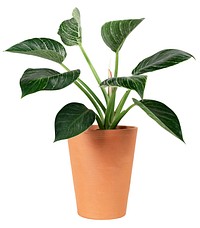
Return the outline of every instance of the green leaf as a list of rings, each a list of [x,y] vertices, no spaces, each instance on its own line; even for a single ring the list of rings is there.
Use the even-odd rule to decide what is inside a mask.
[[[153,100],[149,100],[145,99],[141,101],[139,101],[133,98],[134,103],[137,105],[146,112],[148,116],[149,116],[154,120],[162,127],[169,132],[184,142],[181,129],[180,123],[175,113],[168,107],[164,104],[160,102]]]
[[[82,37],[81,36],[81,29],[80,14],[79,10],[76,8],[75,8],[72,13],[72,17],[73,16],[71,19],[63,21],[60,26],[58,32],[58,33],[60,36],[63,43],[69,46],[77,45],[82,42],[81,41]]]
[[[102,86],[106,86],[119,87],[123,87],[128,89],[135,90],[143,100],[143,96],[146,82],[147,78],[147,77],[142,75],[140,76],[123,77],[111,78],[110,78],[104,81],[99,85]]]
[[[64,46],[60,43],[54,40],[46,38],[32,38],[34,39],[29,39],[15,45],[6,50],[7,51],[11,52],[24,54],[36,56],[41,57],[46,59],[51,60],[58,63],[62,63],[64,60],[66,56],[66,52]]]
[[[79,76],[80,74],[80,70],[76,70],[68,72],[62,73],[62,74],[56,71],[50,69],[42,68],[40,69],[28,69],[26,70],[21,78],[20,83],[21,88],[22,92],[22,97],[26,96],[26,95],[34,93],[38,91],[45,90],[58,90],[63,88],[69,85],[75,81]]]
[[[124,42],[127,37],[143,20],[144,19],[132,19],[128,20],[125,20],[111,21],[104,24],[101,29],[101,34],[104,41],[109,48],[111,48],[112,51],[117,52],[120,50]]]
[[[160,51],[151,56],[146,58],[140,62],[132,72],[132,74],[137,75],[141,74],[158,70],[172,66],[189,59],[189,58],[193,57],[192,55],[186,52],[180,50],[174,49],[167,49]]]
[[[96,114],[91,110],[82,104],[78,103],[70,103],[66,105],[58,112],[58,113],[55,120],[55,141],[66,139],[73,137],[83,132],[91,126],[95,120]]]

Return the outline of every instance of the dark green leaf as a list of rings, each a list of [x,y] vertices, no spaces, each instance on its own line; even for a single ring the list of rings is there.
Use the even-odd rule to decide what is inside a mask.
[[[95,120],[95,118],[96,114],[91,110],[82,104],[78,103],[69,103],[60,110],[57,115],[55,121],[55,141],[66,139],[73,137],[83,132],[91,126]]]
[[[43,90],[58,90],[63,88],[69,85],[75,81],[79,76],[81,71],[77,70],[63,73],[62,74],[56,71],[49,69],[43,68],[41,69],[27,69],[24,73],[20,81],[20,84],[22,92],[22,97],[35,92]]]
[[[133,19],[129,20],[121,20],[108,22],[103,25],[101,29],[101,34],[104,41],[109,48],[111,48],[112,51],[117,52],[120,50],[124,42],[127,37],[143,20],[144,19]]]
[[[189,58],[193,57],[192,55],[183,51],[175,49],[167,49],[160,51],[155,54],[151,56],[146,58],[140,62],[132,72],[132,74],[137,75],[141,74],[158,70],[172,66],[189,59]]]
[[[76,8],[75,7],[72,14],[73,18],[66,20],[62,22],[59,28],[58,33],[60,36],[63,43],[69,46],[78,45],[80,42],[81,44],[81,28],[80,17],[80,13],[78,9]]]
[[[27,40],[26,40],[13,46],[6,50],[7,51],[11,52],[24,54],[37,56],[40,57],[50,60],[51,60],[58,63],[62,63],[64,60],[66,56],[66,52],[64,46],[58,42],[54,40],[46,38],[35,38]]]
[[[145,99],[141,101],[139,101],[133,98],[134,103],[140,107],[142,109],[154,120],[162,127],[175,136],[184,142],[181,129],[180,123],[175,113],[168,107],[164,104],[160,102],[153,100],[149,100]]]
[[[99,85],[104,86],[108,86],[119,87],[123,87],[128,89],[135,90],[143,100],[143,96],[146,82],[147,78],[146,76],[142,76],[142,75],[140,76],[123,77],[111,78],[110,78],[104,81]]]

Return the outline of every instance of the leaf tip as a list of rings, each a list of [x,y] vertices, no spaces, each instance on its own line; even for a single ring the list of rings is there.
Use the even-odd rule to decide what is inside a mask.
[[[22,91],[21,98],[21,99],[25,97],[27,94],[26,94],[23,92]]]
[[[80,12],[78,8],[76,7],[75,7],[72,12],[72,16],[74,16],[74,14],[78,14],[76,13],[80,14]]]
[[[192,57],[195,61],[197,59],[192,55],[191,54],[191,59]]]
[[[184,141],[182,134],[181,137],[177,137],[185,144],[187,143]]]
[[[4,52],[13,52],[12,48],[13,46],[3,51]]]
[[[55,138],[53,142],[54,143],[58,141],[59,141],[59,140]]]

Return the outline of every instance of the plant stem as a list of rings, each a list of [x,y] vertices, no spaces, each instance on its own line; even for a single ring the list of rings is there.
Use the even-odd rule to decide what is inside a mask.
[[[110,129],[112,127],[110,126],[113,121],[113,119],[115,115],[115,104],[117,88],[112,88],[112,91],[111,96],[109,100],[109,102],[107,107],[107,111],[105,115],[105,124],[106,128]],[[118,68],[119,58],[119,54],[120,53],[116,52],[115,60],[115,64],[114,77],[116,78],[118,75]]]
[[[78,78],[77,81],[88,90],[88,91],[93,97],[99,105],[105,114],[106,109],[102,102],[100,100],[95,93],[91,90],[89,86],[87,86],[87,84],[85,82]]]
[[[115,111],[115,116],[118,116],[123,108],[124,105],[131,91],[132,90],[127,90],[124,94],[119,103]]]
[[[104,127],[104,123],[103,122],[97,114],[96,116],[96,120],[100,129],[103,129],[101,130],[106,129]]]
[[[111,96],[109,100],[109,103],[108,103],[105,115],[105,120],[104,125],[105,129],[110,129],[110,125],[112,122],[112,118],[114,114],[115,97],[115,95],[116,87],[115,89],[114,87],[111,95]]]
[[[96,71],[88,56],[81,43],[79,43],[79,48],[80,46],[81,51],[85,58],[95,78],[98,84],[99,86],[101,82],[101,80]],[[105,89],[106,88],[101,87],[101,89],[103,93],[104,97],[106,101],[107,104],[109,99],[109,98],[107,93]]]
[[[88,98],[94,106],[96,109],[99,115],[99,117],[96,117],[102,122],[101,125],[103,125],[104,119],[103,115],[101,111],[101,110],[96,102],[86,89],[78,82],[76,81],[74,82],[77,87],[79,87],[79,90],[80,88],[83,93],[84,91],[84,93]]]
[[[99,122],[101,121],[102,122],[101,124],[102,126],[104,122],[104,118],[101,110],[99,107],[100,106],[105,113],[105,108],[104,106],[99,99],[89,87],[89,86],[86,85],[81,79],[77,79],[74,83],[89,99],[96,109],[100,117],[99,118],[97,117],[98,121],[99,119],[98,123],[100,124]],[[67,66],[62,63],[60,63],[60,64],[65,70],[70,71],[70,70]]]
[[[117,77],[118,76],[118,72],[119,58],[119,53],[117,50],[115,58],[115,66],[114,77]]]
[[[83,85],[87,90],[93,97],[102,109],[105,114],[105,107],[98,97],[96,95],[88,85],[83,81],[79,78],[77,80],[81,85],[82,83],[82,87]],[[68,71],[70,71],[70,70],[67,66],[62,63],[61,62],[61,66]]]
[[[135,106],[135,104],[131,104],[133,105],[130,105],[127,109],[123,111],[117,116],[116,117],[110,127],[110,129],[112,129],[116,128],[116,127],[120,121],[127,113],[127,112]]]
[[[70,70],[65,64],[61,63],[60,64],[66,71],[70,71]]]

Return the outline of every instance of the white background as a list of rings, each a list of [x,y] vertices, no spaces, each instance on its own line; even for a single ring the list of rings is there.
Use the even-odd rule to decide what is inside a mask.
[[[163,228],[200,228],[200,150],[199,141],[200,113],[199,109],[200,57],[199,8],[196,1],[170,0],[166,1],[154,0],[93,1],[69,0],[58,0],[54,1],[40,0],[28,1],[20,0],[16,1],[8,0],[1,3],[0,14],[0,84],[0,187],[0,228],[26,228],[103,227],[127,227],[142,228],[146,227]],[[149,74],[144,98],[160,100],[176,112],[180,120],[186,145],[162,129],[144,113],[138,107],[131,111],[121,123],[125,124],[134,125],[139,127],[128,207],[126,216],[120,219],[104,221],[89,220],[79,217],[76,212],[76,206],[66,140],[54,143],[54,119],[57,112],[67,103],[75,101],[84,103],[87,107],[92,107],[85,96],[73,85],[63,90],[51,92],[39,92],[21,99],[19,80],[23,72],[28,68],[47,67],[63,72],[62,68],[53,62],[35,57],[3,52],[7,48],[26,39],[37,37],[48,37],[60,41],[57,31],[59,26],[62,21],[71,17],[71,13],[74,7],[78,7],[82,15],[83,44],[103,80],[107,77],[107,68],[112,65],[114,56],[103,42],[100,35],[100,28],[106,21],[122,19],[141,18],[146,18],[127,39],[120,54],[120,67],[119,71],[121,76],[129,76],[132,70],[140,60],[160,50],[167,48],[177,48],[188,52],[194,55],[196,60],[191,59],[176,66]],[[77,47],[67,48],[68,56],[65,62],[68,67],[72,69],[81,68],[82,76],[97,92],[98,87],[95,83],[82,56]]]

